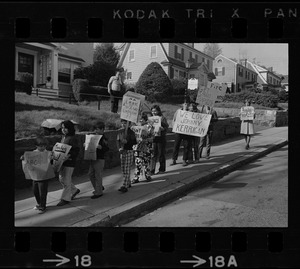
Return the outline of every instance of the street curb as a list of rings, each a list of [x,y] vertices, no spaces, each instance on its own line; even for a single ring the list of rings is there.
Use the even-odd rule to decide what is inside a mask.
[[[240,167],[264,156],[278,149],[287,145],[289,141],[285,140],[277,144],[273,145],[266,149],[262,151],[255,153],[251,156],[247,155],[231,161],[225,165],[224,164],[217,168],[212,169],[210,173],[200,178],[197,176],[191,176],[196,178],[188,183],[184,183],[183,181],[179,181],[173,184],[175,185],[182,184],[174,189],[168,191],[163,194],[153,198],[145,202],[119,213],[112,216],[108,216],[105,218],[92,224],[88,227],[113,227],[128,223],[150,211],[152,211],[158,208],[163,204],[170,200],[172,200],[184,195],[186,193],[188,193],[206,182],[218,179],[224,176]]]

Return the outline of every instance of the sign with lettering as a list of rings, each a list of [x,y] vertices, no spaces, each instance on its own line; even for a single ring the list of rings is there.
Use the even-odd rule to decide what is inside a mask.
[[[24,159],[22,162],[22,166],[25,176],[26,179],[37,180],[37,181],[50,179],[55,177],[54,171],[52,166],[50,163],[50,158],[51,152],[49,151],[42,151],[44,152],[36,151],[30,151],[24,153]]]
[[[122,101],[121,114],[120,118],[128,121],[137,123],[139,119],[139,116],[143,107],[143,104],[145,100],[145,96],[137,93],[128,91],[128,92],[124,94]]]
[[[149,132],[148,126],[146,125],[142,125],[144,126],[133,126],[130,128],[134,131],[136,138],[137,142],[139,142],[143,140],[143,138],[146,138],[148,136]]]
[[[53,168],[55,172],[59,172],[60,169],[72,146],[66,144],[60,143],[57,142],[53,147],[52,151],[53,157]]]
[[[172,131],[176,133],[184,134],[189,135],[201,137],[205,136],[207,133],[211,118],[211,114],[206,114],[193,112],[182,110],[178,110]]]
[[[154,135],[156,136],[160,136],[161,119],[161,116],[151,116],[153,117],[148,117],[148,120],[151,125],[154,126]]]
[[[200,106],[206,105],[212,107],[213,107],[218,97],[223,96],[224,96],[226,92],[227,86],[225,83],[222,83],[222,85],[217,83],[208,82],[206,88],[205,86],[201,86],[198,92],[197,96],[196,101],[199,105]]]
[[[96,160],[97,158],[96,152],[97,148],[97,147],[102,136],[103,135],[97,135],[91,134],[85,136],[85,141],[84,156],[84,160]]]
[[[188,80],[188,89],[190,90],[194,90],[198,88],[198,79],[194,78],[192,78]]]
[[[250,106],[245,106],[241,108],[241,120],[254,120],[254,116],[255,112],[254,111],[254,107]]]

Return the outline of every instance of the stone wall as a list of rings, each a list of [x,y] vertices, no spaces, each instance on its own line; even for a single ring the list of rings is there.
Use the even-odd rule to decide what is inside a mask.
[[[31,181],[25,179],[21,164],[20,157],[26,151],[30,151],[35,149],[34,142],[34,138],[30,138],[26,139],[15,140],[15,188],[21,188],[30,186]],[[213,139],[214,143],[219,142],[231,137],[236,136],[240,134],[240,121],[239,117],[234,117],[230,118],[221,118],[215,123],[214,130]],[[119,154],[117,147],[116,141],[117,131],[106,131],[105,134],[108,139],[110,151],[106,155],[105,169],[109,169],[120,165],[120,161]],[[74,172],[74,176],[78,176],[82,175],[87,174],[89,165],[88,161],[83,160],[83,145],[85,138],[85,133],[78,133],[76,135],[78,139],[81,146],[79,155],[76,166]],[[167,151],[168,153],[172,152],[173,148],[174,138],[174,133],[170,131],[167,135]],[[54,136],[47,136],[49,143],[48,149],[50,151],[55,143],[60,141],[61,136],[58,135]]]
[[[272,127],[287,126],[288,124],[288,111],[286,110],[269,110],[255,109],[256,116],[254,122],[254,123],[259,125]],[[217,114],[222,115],[227,115],[231,117],[238,117],[239,113],[240,113],[240,109],[228,108],[215,108]]]

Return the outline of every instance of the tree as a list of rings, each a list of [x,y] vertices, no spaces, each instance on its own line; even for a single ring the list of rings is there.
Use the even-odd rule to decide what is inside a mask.
[[[160,64],[156,62],[153,62],[148,65],[140,76],[136,84],[136,90],[137,92],[146,96],[148,101],[152,102],[159,101],[161,102],[170,96],[172,92],[172,85],[167,75],[162,68]]]
[[[95,51],[93,56],[94,62],[99,62],[104,63],[114,68],[116,68],[119,61],[120,57],[119,53],[117,52],[113,44],[114,43],[101,43],[96,46]]]
[[[222,49],[220,47],[217,43],[206,43],[203,50],[204,53],[214,58],[215,58],[220,54],[222,53]]]

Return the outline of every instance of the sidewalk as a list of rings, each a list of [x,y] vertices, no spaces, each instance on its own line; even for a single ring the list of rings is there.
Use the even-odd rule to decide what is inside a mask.
[[[80,177],[74,178],[74,183],[81,191],[71,203],[62,207],[56,207],[62,191],[61,184],[57,181],[51,181],[49,185],[49,190],[47,200],[47,211],[43,214],[38,214],[33,208],[36,204],[31,189],[19,190],[15,190],[15,227],[74,227],[103,226],[117,226],[118,224],[125,223],[139,216],[142,212],[154,210],[159,207],[164,203],[191,191],[198,187],[203,183],[210,180],[215,180],[245,164],[261,157],[287,144],[288,142],[288,127],[274,127],[257,132],[251,139],[249,150],[245,150],[245,142],[242,136],[224,143],[212,146],[211,157],[209,160],[202,158],[198,164],[192,164],[185,167],[182,166],[182,154],[179,155],[178,164],[174,166],[169,166],[171,159],[171,155],[167,154],[167,173],[152,176],[153,180],[150,182],[143,181],[137,184],[133,184],[127,193],[122,193],[118,191],[123,182],[121,171],[120,167],[104,170],[103,184],[105,188],[103,196],[97,199],[90,199],[93,189],[87,175]]]

